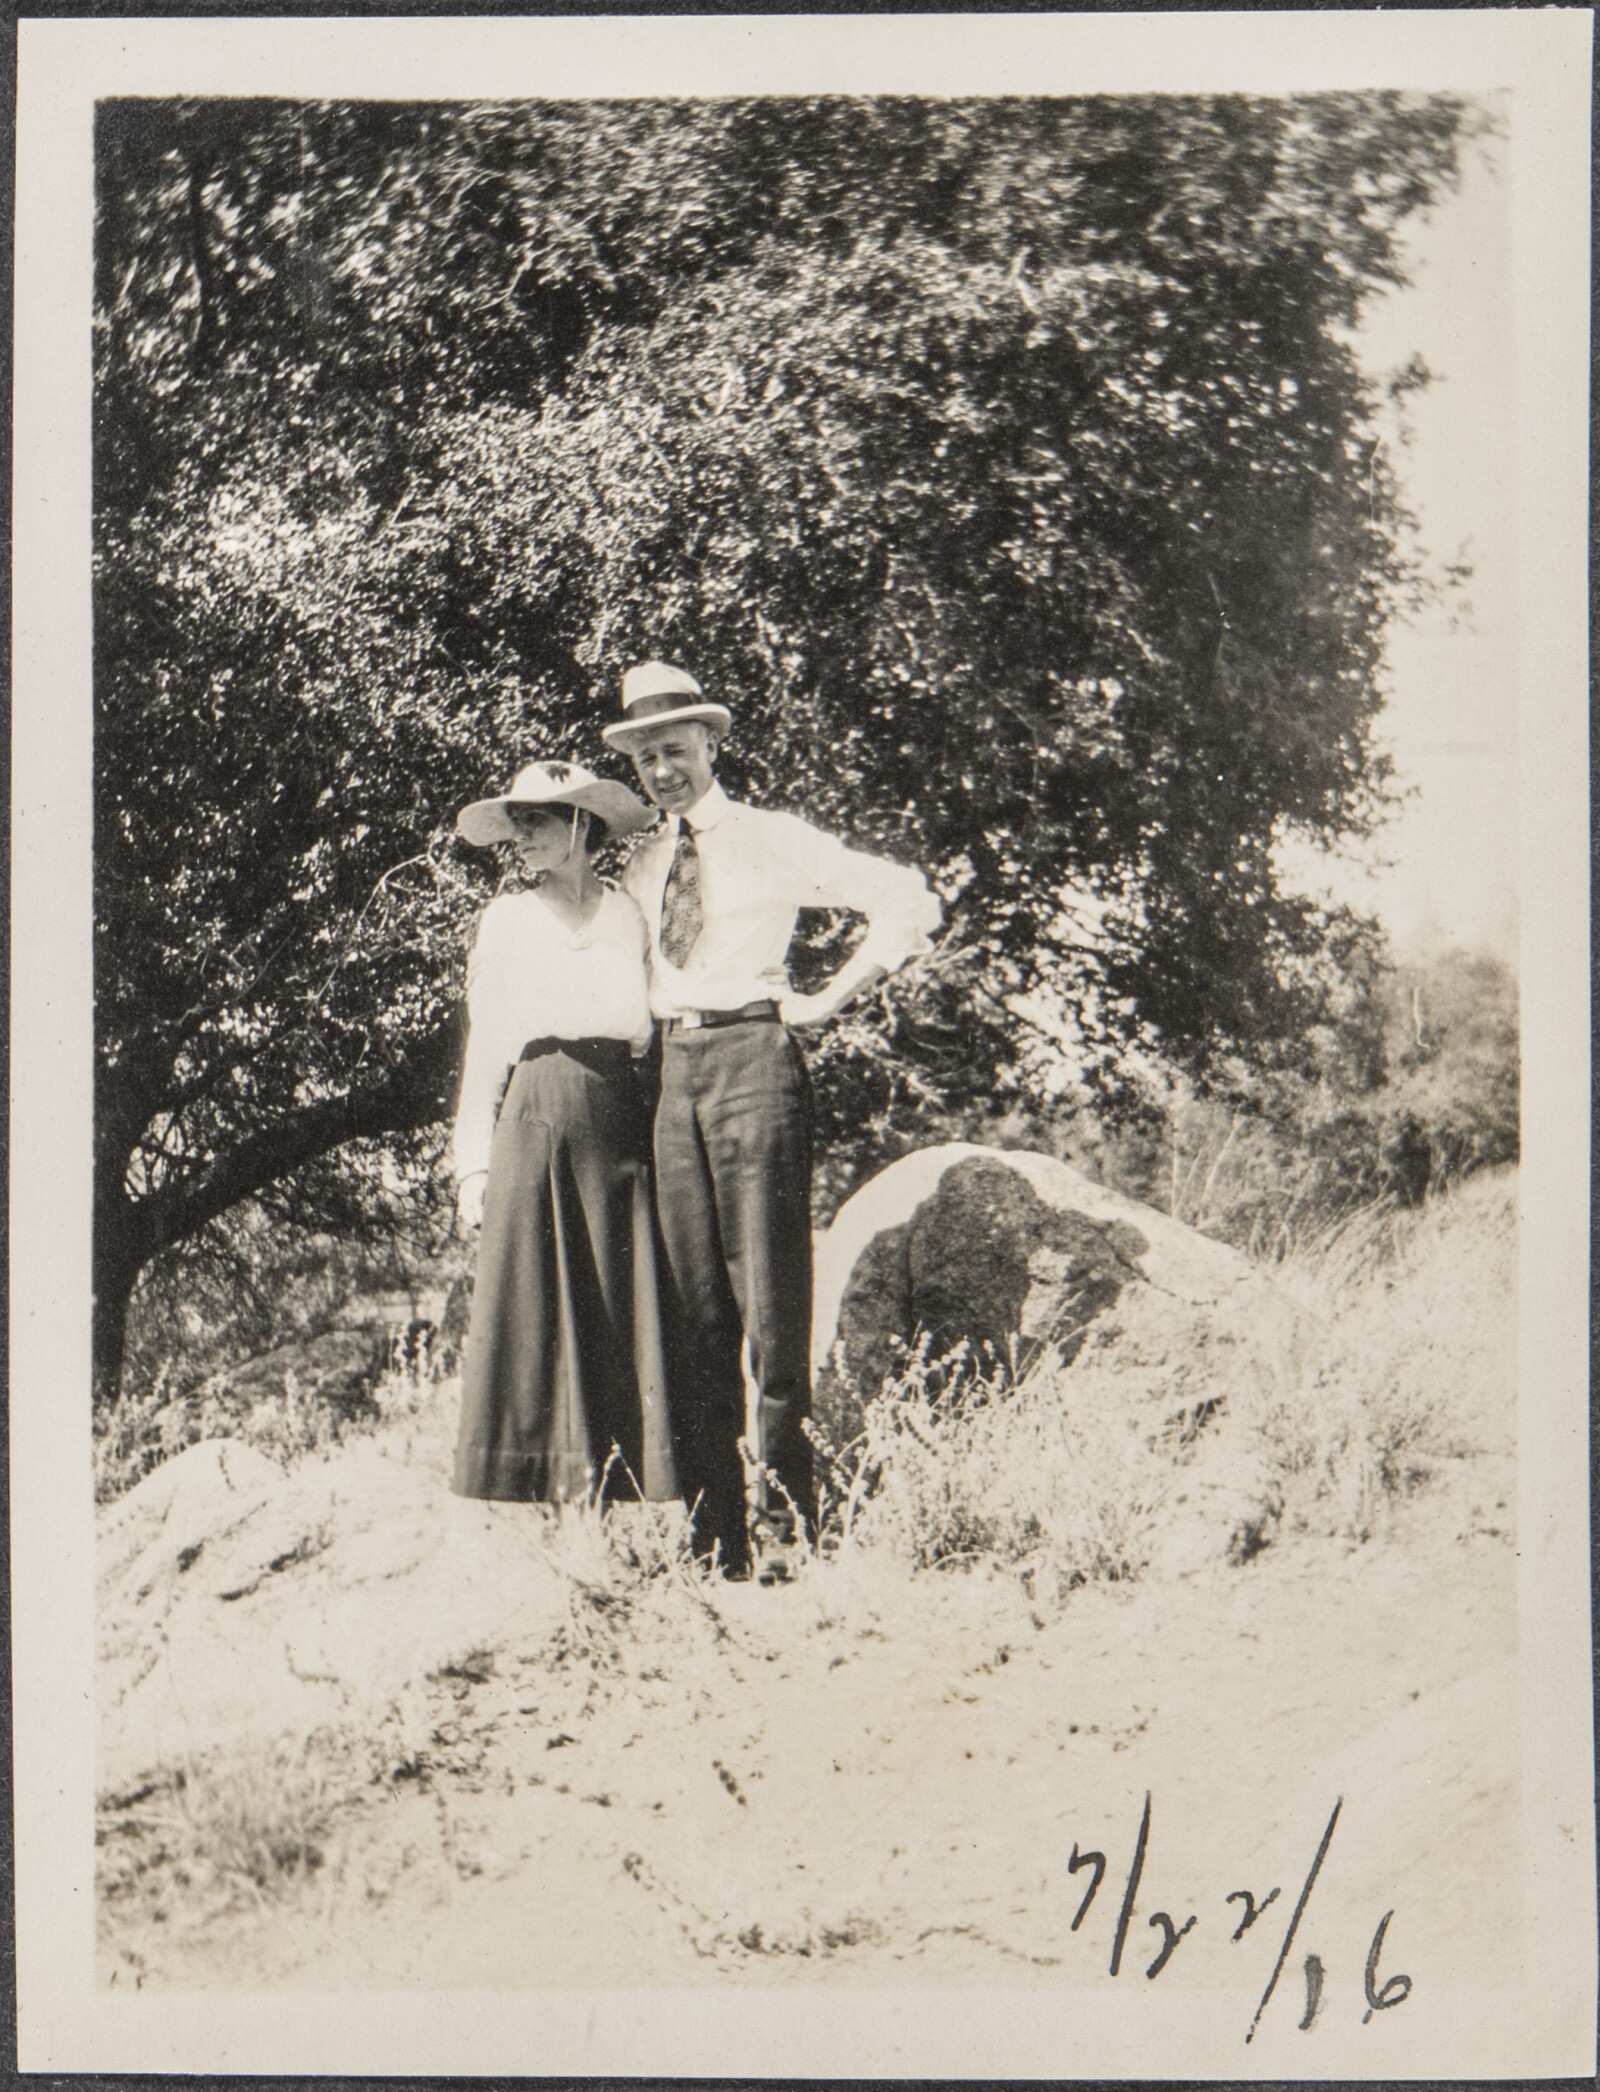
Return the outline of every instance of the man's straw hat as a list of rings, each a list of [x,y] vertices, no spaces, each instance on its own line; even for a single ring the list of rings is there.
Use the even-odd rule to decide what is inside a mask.
[[[602,729],[602,738],[610,745],[626,749],[639,730],[685,721],[702,721],[723,736],[731,729],[731,714],[723,705],[705,701],[700,684],[687,671],[661,661],[653,661],[627,669],[622,680],[622,721]]]

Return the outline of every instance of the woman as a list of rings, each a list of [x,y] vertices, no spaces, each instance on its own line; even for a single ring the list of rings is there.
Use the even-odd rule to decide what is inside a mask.
[[[534,888],[498,894],[482,917],[467,974],[469,1033],[453,1146],[460,1215],[481,1228],[453,1488],[464,1497],[560,1502],[606,1491],[662,1499],[676,1495],[657,1304],[648,1118],[632,1065],[652,1036],[645,973],[646,927],[634,901],[599,881],[590,854],[601,834],[630,835],[652,818],[633,793],[574,764],[538,761],[521,770],[505,796],[472,803],[458,815],[457,832],[475,845],[511,841]]]

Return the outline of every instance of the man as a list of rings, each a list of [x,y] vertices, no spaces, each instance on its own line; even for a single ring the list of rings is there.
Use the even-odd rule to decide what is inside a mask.
[[[920,872],[851,850],[797,817],[728,800],[713,773],[732,716],[683,669],[653,660],[624,674],[621,722],[604,729],[604,740],[630,754],[644,791],[667,815],[666,829],[635,853],[623,880],[650,928],[651,1005],[662,1031],[662,1082],[655,1129],[656,1196],[683,1355],[673,1394],[681,1482],[696,1511],[696,1547],[718,1544],[728,1573],[741,1574],[749,1563],[752,1526],[759,1579],[776,1582],[788,1573],[794,1514],[813,1515],[811,1448],[802,1429],[810,1403],[812,1105],[807,1073],[788,1029],[821,1026],[863,988],[927,949],[941,911]],[[870,924],[861,947],[818,994],[793,994],[784,965],[799,908],[856,909]],[[740,1439],[747,1427],[743,1351],[756,1389],[753,1447],[760,1470],[753,1517],[747,1521]]]

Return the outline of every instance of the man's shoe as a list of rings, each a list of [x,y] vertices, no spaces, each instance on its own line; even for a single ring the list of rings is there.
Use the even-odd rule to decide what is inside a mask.
[[[751,1541],[754,1578],[759,1585],[773,1585],[794,1580],[805,1552],[795,1530],[795,1521],[791,1513],[757,1512],[752,1520]]]

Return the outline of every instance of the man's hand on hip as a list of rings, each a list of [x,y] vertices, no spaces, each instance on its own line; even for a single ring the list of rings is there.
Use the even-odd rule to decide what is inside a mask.
[[[827,1023],[864,988],[885,975],[885,968],[870,960],[862,964],[850,962],[817,993],[810,995],[788,994],[779,1001],[779,1014],[784,1024],[793,1029],[815,1029]]]
[[[821,1027],[835,1015],[841,1005],[829,990],[814,995],[788,994],[779,1001],[779,1014],[784,1025],[791,1029],[813,1029]]]

